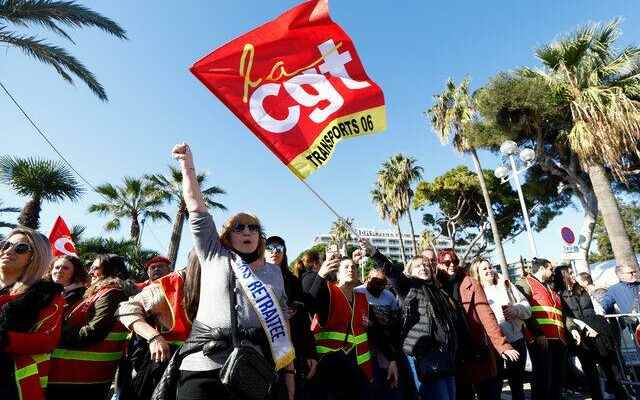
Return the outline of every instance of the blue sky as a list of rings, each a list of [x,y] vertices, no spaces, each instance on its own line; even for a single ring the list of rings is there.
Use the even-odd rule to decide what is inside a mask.
[[[120,41],[93,29],[73,32],[75,46],[47,33],[48,40],[65,46],[94,72],[105,87],[111,101],[101,103],[81,82],[70,87],[51,70],[11,48],[0,49],[0,79],[77,169],[93,184],[120,183],[123,177],[166,171],[171,147],[181,140],[191,144],[198,168],[210,172],[209,183],[223,187],[229,193],[220,198],[230,212],[213,214],[219,225],[232,213],[244,210],[258,214],[269,233],[285,237],[291,258],[310,245],[315,235],[328,231],[334,217],[187,69],[193,62],[222,44],[291,8],[298,2],[281,0],[232,2],[188,1],[176,3],[151,1],[119,2],[97,0],[83,3],[119,22],[127,30],[130,41]],[[330,164],[310,177],[308,182],[345,216],[354,218],[358,227],[388,229],[393,227],[379,220],[368,196],[380,163],[398,151],[417,158],[428,181],[461,163],[472,167],[470,160],[439,144],[422,113],[449,76],[459,81],[468,73],[475,89],[498,71],[536,65],[532,50],[588,21],[603,21],[622,15],[623,43],[640,43],[640,18],[636,1],[506,1],[474,2],[466,1],[428,2],[330,1],[331,16],[352,37],[368,73],[385,91],[389,129],[383,134],[341,142]],[[1,142],[0,154],[55,158],[55,154],[33,130],[3,93],[0,97]],[[41,215],[42,231],[47,233],[56,215],[63,215],[69,224],[87,225],[87,235],[127,236],[128,228],[107,235],[102,228],[107,219],[86,213],[89,205],[100,200],[97,194],[89,192],[78,203],[45,204]],[[540,255],[556,259],[560,256],[560,226],[581,227],[581,209],[566,211],[544,231],[535,235]],[[166,252],[172,226],[166,222],[145,227],[143,245]],[[509,261],[529,255],[525,234],[505,247]],[[0,184],[0,198],[6,206],[23,206],[25,199],[15,196],[8,187]],[[483,168],[495,168],[498,162],[494,154],[481,153]],[[179,263],[183,263],[191,241],[185,228]],[[421,230],[420,213],[415,212],[414,223]],[[176,214],[174,206],[166,206],[170,216]]]

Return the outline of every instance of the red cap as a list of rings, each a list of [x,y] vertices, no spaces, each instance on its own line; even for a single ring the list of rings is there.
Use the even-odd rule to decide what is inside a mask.
[[[144,265],[146,269],[147,269],[153,265],[158,264],[166,264],[170,266],[171,265],[171,261],[167,258],[162,256],[155,256],[147,261]]]

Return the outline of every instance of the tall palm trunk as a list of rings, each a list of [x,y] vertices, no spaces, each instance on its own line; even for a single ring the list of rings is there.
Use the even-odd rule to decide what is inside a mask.
[[[583,272],[590,273],[589,262],[588,264],[590,246],[592,242],[598,210],[598,203],[594,192],[589,189],[585,188],[581,197],[584,197],[583,204],[584,216],[581,230],[578,241],[579,251],[579,257],[576,261],[576,269],[578,273]]]
[[[180,245],[182,232],[185,218],[186,214],[186,206],[183,200],[179,207],[175,218],[170,241],[168,252],[168,257],[172,264],[172,268],[175,269],[175,263],[177,259],[177,256]]]
[[[411,218],[411,195],[410,193],[407,197],[408,202],[407,207],[407,216],[409,219],[409,227],[411,230],[411,242],[413,245],[413,256],[416,257],[418,256],[418,243],[416,243],[416,234],[414,230],[413,229],[413,221]]]
[[[400,223],[399,220],[396,224],[397,229],[400,242],[401,254],[402,260],[404,265],[406,265],[406,256],[404,248],[404,243],[400,227]]]
[[[504,277],[508,279],[509,276],[508,267],[498,228],[493,211],[490,198],[488,192],[477,153],[474,147],[470,151],[479,181],[487,212],[487,217],[490,224],[496,250],[498,254],[499,261],[501,268],[501,272]]]
[[[414,255],[415,256],[419,256],[418,252],[417,245],[415,237],[414,227],[413,224],[410,210],[410,206],[408,206],[407,209],[407,214],[410,225],[410,228],[412,240]]]
[[[130,236],[134,243],[139,244],[140,238],[140,226],[137,215],[132,215],[131,218]]]
[[[635,268],[638,269],[638,264],[628,235],[625,229],[619,209],[604,169],[602,165],[588,165],[586,169],[589,175],[598,203],[598,208],[602,214],[605,227],[610,240],[615,258],[617,264]]]
[[[34,195],[25,205],[22,210],[18,218],[18,223],[29,228],[35,229],[39,229],[39,216],[41,209],[41,197]]]

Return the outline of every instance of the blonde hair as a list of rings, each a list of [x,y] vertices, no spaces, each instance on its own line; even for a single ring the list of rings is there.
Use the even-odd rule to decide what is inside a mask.
[[[24,235],[27,239],[32,249],[31,256],[27,265],[23,268],[23,272],[16,282],[11,290],[12,295],[24,293],[30,286],[42,279],[47,272],[52,258],[51,246],[46,236],[35,230],[25,227],[19,227],[12,230],[6,237],[7,239],[15,235]]]
[[[234,215],[227,220],[223,225],[220,234],[220,242],[229,249],[235,250],[231,243],[231,234],[235,225],[239,223],[244,224],[257,224],[259,227],[259,240],[257,250],[260,258],[263,258],[266,246],[266,237],[262,225],[257,217],[251,214],[242,212]]]
[[[306,271],[306,268],[303,259],[298,259],[294,264],[292,268],[291,267],[292,272],[296,277],[300,278],[302,274]]]
[[[423,261],[423,258],[419,256],[415,256],[410,260],[409,260],[405,266],[404,271],[403,271],[405,275],[410,276],[412,275],[413,269],[417,266],[421,266]]]
[[[484,286],[482,279],[480,278],[479,267],[484,263],[488,263],[491,267],[491,263],[487,259],[483,258],[476,258],[471,264],[469,268],[469,276],[476,281],[482,286]],[[497,277],[494,273],[492,280],[494,285],[497,284]]]

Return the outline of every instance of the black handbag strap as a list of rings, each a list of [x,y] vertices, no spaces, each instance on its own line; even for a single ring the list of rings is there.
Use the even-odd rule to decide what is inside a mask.
[[[240,347],[240,343],[238,321],[237,307],[236,288],[236,281],[234,271],[231,265],[231,260],[229,257],[228,261],[229,265],[229,276],[228,281],[229,289],[230,319],[230,326],[232,342],[233,346],[236,348]]]

